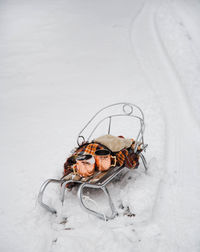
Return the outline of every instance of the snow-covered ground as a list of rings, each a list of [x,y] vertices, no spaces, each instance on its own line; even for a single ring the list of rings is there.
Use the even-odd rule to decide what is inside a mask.
[[[1,140],[0,153],[0,165],[1,169],[0,186],[0,252],[33,252],[89,251],[142,251],[177,252],[200,251],[200,176],[198,147],[200,143],[199,131],[200,85],[200,2],[196,0],[158,0],[142,1],[138,0],[96,1],[45,0],[27,1],[2,0],[0,4],[0,95],[1,113],[0,136]],[[49,202],[58,209],[58,216],[53,216],[37,205],[37,196],[41,183],[48,178],[57,178],[61,177],[65,160],[72,148],[76,146],[77,133],[96,111],[109,104],[121,101],[135,103],[144,110],[146,125],[145,138],[149,146],[146,155],[149,165],[149,171],[145,175],[143,165],[137,170],[128,172],[118,181],[108,186],[119,214],[114,220],[105,222],[83,212],[78,203],[76,195],[76,188],[66,195],[65,203],[62,208],[59,197],[59,187],[52,186],[48,195]],[[104,196],[94,191],[90,196],[103,206]],[[136,217],[123,216],[127,206]]]

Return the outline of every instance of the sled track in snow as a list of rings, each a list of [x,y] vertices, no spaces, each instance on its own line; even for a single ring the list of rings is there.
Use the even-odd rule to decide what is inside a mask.
[[[132,29],[134,24],[136,20],[139,16],[143,10],[146,4],[146,0],[144,0],[141,6],[134,16],[132,17],[130,22],[128,31],[129,35],[130,46],[131,46],[132,51],[134,51],[134,49],[131,33]],[[134,54],[135,56],[135,53]]]
[[[153,14],[153,19],[154,27],[157,37],[158,41],[159,39],[160,46],[162,49],[166,59],[168,62],[171,68],[171,70],[174,74],[174,75],[177,79],[177,83],[179,84],[179,88],[182,93],[184,96],[187,102],[187,97],[185,96],[185,92],[182,91],[181,85],[182,81],[180,75],[177,70],[176,67],[171,58],[164,43],[159,30],[158,25],[157,17],[158,15],[158,11],[155,11],[154,16]],[[195,120],[197,120],[194,117],[192,118]]]
[[[170,67],[170,69],[173,74],[177,80],[177,82],[179,85],[180,90],[182,91],[180,87],[181,87],[180,82],[181,84],[181,81],[179,73],[178,73],[174,64],[170,56],[162,39],[159,29],[158,25],[157,18],[159,7],[158,7],[153,14],[153,20],[154,30],[156,34],[156,37],[159,42],[160,46],[162,49],[163,54]],[[168,149],[168,157],[174,157],[170,159],[174,159],[177,165],[175,166],[180,167],[180,163],[177,158],[178,157],[180,156],[180,152],[178,155]],[[154,206],[154,211],[152,212],[155,212],[155,210],[159,203],[159,199],[157,197],[157,199]],[[158,196],[163,185],[162,180],[159,186],[158,194]],[[177,169],[177,175],[180,177],[182,173],[181,171],[180,173],[180,169]],[[176,209],[175,210],[173,206],[171,213],[173,215]],[[167,139],[171,138],[170,137],[167,133],[167,131],[166,130]],[[172,187],[171,189],[172,189],[171,193],[175,193],[175,191]],[[167,146],[171,145],[168,140],[168,144],[165,146]],[[165,173],[167,170],[166,168],[166,170]]]
[[[186,228],[191,226],[190,219],[190,210],[188,206],[188,202],[195,208],[196,202],[187,192],[188,179],[195,184],[199,175],[196,163],[195,154],[193,152],[191,159],[195,160],[188,176],[188,169],[190,162],[186,155],[189,145],[195,142],[195,134],[187,136],[193,127],[197,131],[196,123],[191,115],[184,92],[181,87],[182,82],[179,74],[169,54],[162,38],[158,23],[158,11],[161,6],[159,1],[151,1],[143,9],[131,25],[132,30],[130,36],[134,55],[135,55],[145,76],[153,91],[157,94],[158,104],[162,107],[165,114],[165,122],[167,126],[165,151],[166,155],[163,164],[163,176],[157,189],[157,198],[154,203],[152,210],[153,219],[160,226],[161,230],[165,237],[160,239],[160,246],[168,246],[170,243],[170,249],[177,249],[185,248],[189,245],[184,242],[182,238],[187,236]],[[194,186],[192,190],[195,194],[198,190]],[[191,242],[195,242],[192,239],[191,233]],[[160,96],[162,100],[158,101]],[[148,40],[148,43],[143,42]],[[197,230],[199,228],[196,224]]]
[[[171,58],[165,46],[160,33],[157,22],[157,14],[159,7],[157,9],[156,7],[153,14],[152,12],[153,27],[156,35],[156,39],[158,40],[160,48],[162,49],[162,52],[166,61],[167,61],[170,67],[170,69],[179,84],[179,88],[180,86],[181,80],[179,75]],[[129,34],[131,47],[135,56],[136,56],[138,62],[141,68],[144,73],[145,77],[150,84],[153,91],[153,92],[157,93],[156,89],[155,88],[151,83],[145,70],[142,65],[142,61],[138,55],[136,47],[134,44],[132,37],[132,33],[133,27],[135,23],[144,9],[145,7],[146,1],[144,1],[141,8],[140,9],[137,13],[132,19],[130,23],[130,25]],[[159,194],[161,183],[162,185],[162,178],[157,192]],[[166,133],[166,139],[169,139],[169,136],[166,130],[165,135]],[[157,203],[155,202],[153,209],[156,207]],[[161,107],[161,104],[159,100],[157,99],[158,102]],[[164,115],[165,120],[167,120],[165,114]],[[168,145],[167,143],[166,148]]]
[[[130,46],[132,51],[133,57],[137,60],[138,64],[139,65],[141,69],[144,74],[145,80],[146,78],[146,83],[150,83],[151,87],[150,87],[153,92],[154,92],[156,101],[160,106],[161,111],[162,109],[162,107],[158,98],[156,94],[157,93],[153,85],[151,85],[151,82],[143,66],[142,67],[142,62],[139,56],[138,57],[136,46],[134,46],[134,40],[132,37],[132,35],[135,23],[142,13],[147,3],[147,1],[144,1],[141,7],[138,11],[136,15],[133,17],[132,18],[130,23],[128,33],[129,31],[129,38]],[[152,216],[153,214],[156,202],[154,202],[151,212]],[[160,194],[159,193],[160,184],[157,189],[156,194],[156,195]],[[165,115],[166,114],[162,113],[165,120]],[[161,180],[159,184],[162,183],[162,177]],[[162,42],[160,38],[160,42],[162,45]],[[147,85],[146,85],[148,90],[149,86]],[[167,133],[168,132],[165,132],[165,136]],[[154,199],[156,200],[157,197]],[[164,44],[163,47],[164,49]]]
[[[177,79],[177,83],[179,84],[179,88],[181,92],[182,90],[182,94],[185,98],[185,101],[187,101],[187,104],[190,109],[191,110],[192,110],[191,106],[185,91],[181,88],[181,83],[183,84],[183,82],[179,73],[171,57],[170,56],[164,43],[160,32],[159,29],[158,20],[157,22],[158,14],[159,7],[158,10],[154,12],[153,18],[154,28],[158,39],[160,43],[160,45],[166,58],[168,62],[171,67],[171,69],[174,73]],[[173,14],[174,18],[174,20],[177,15],[174,9],[170,7],[170,4],[166,2],[165,4],[167,4],[169,9],[170,9],[171,14]],[[198,122],[197,119],[196,119],[193,111],[190,111],[190,115],[191,114],[193,119],[198,126],[199,128],[200,126]],[[184,29],[189,35],[189,32],[184,25]],[[194,54],[196,54],[193,49]],[[185,85],[182,85],[183,86]]]
[[[157,18],[159,8],[156,9],[153,15],[153,24],[154,30],[156,34],[156,37],[159,42],[160,46],[161,49],[162,47],[162,52],[164,56],[170,67],[170,69],[173,74],[177,80],[178,85],[179,83],[179,88],[180,86],[181,80],[179,75],[165,46],[163,41],[158,27]],[[163,185],[163,181],[161,180],[160,184],[159,184],[157,196],[153,209],[153,214],[155,214],[156,210],[156,209],[159,205],[159,194],[161,193]],[[167,148],[169,148],[167,152],[168,152],[168,157],[174,157],[170,159],[174,159],[176,164],[176,167],[180,167],[180,163],[177,158],[178,157],[181,155],[179,153],[178,156],[176,152],[176,156],[172,150],[171,152],[169,147]],[[172,207],[170,215],[173,216],[176,211],[175,206],[171,205]],[[170,189],[172,194],[176,193],[174,188],[172,186]],[[180,177],[182,173],[181,174],[180,169],[177,169],[177,175]],[[166,130],[166,139],[169,139],[171,139]],[[170,141],[168,140],[168,144],[165,146],[169,146],[169,145],[173,144],[173,142],[170,144]],[[165,167],[165,172],[167,172],[167,167]]]

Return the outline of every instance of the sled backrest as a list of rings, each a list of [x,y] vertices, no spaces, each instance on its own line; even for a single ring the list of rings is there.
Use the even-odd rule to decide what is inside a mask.
[[[144,115],[142,110],[136,105],[129,103],[124,102],[126,103],[118,103],[112,104],[103,108],[96,113],[83,128],[78,135],[77,142],[79,146],[82,144],[91,140],[91,138],[96,130],[103,122],[108,121],[108,125],[107,132],[104,133],[107,134],[111,134],[112,119],[115,117],[129,117],[134,119],[138,119],[140,127],[139,126],[139,131],[135,140],[136,141],[135,150],[136,152],[138,145],[138,144],[142,144],[143,147],[144,145],[144,135],[143,137],[145,127],[144,120]],[[92,129],[86,135],[86,132],[89,126],[98,118],[100,114],[103,114],[107,109],[108,111],[108,115],[107,115],[100,119],[96,121]],[[112,112],[109,114],[109,109],[112,109]]]

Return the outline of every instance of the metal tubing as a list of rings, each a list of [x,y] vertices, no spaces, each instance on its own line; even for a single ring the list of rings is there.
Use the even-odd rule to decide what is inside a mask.
[[[110,194],[106,186],[103,186],[102,189],[106,195],[108,199],[109,203],[112,213],[112,215],[108,218],[113,219],[117,214],[118,216],[118,214],[115,207],[110,195]]]
[[[141,158],[144,166],[145,168],[146,173],[148,169],[148,167],[147,162],[143,154],[141,153],[139,155]]]
[[[64,203],[64,199],[66,187],[67,184],[71,182],[76,183],[83,183],[79,181],[70,180],[66,180],[68,181],[64,181],[61,187],[61,199],[62,205]]]
[[[106,220],[113,219],[117,214],[117,212],[112,201],[109,193],[107,188],[104,186],[100,186],[84,183],[79,188],[78,192],[78,196],[80,200],[80,204],[83,209],[87,212],[94,215],[95,216],[99,218],[104,220],[105,218]],[[83,200],[83,189],[87,187],[88,188],[94,188],[103,190],[108,199],[109,203],[112,213],[110,216],[105,215],[101,213],[88,208],[84,203]]]
[[[108,177],[101,185],[101,186],[105,186],[106,185],[115,177],[124,169],[127,167],[124,166],[118,167],[119,169],[116,170],[115,173]],[[99,184],[98,182],[97,184]]]
[[[109,119],[109,123],[108,134],[110,134],[111,126],[111,119],[112,117],[110,115]]]
[[[108,108],[120,105],[124,106],[122,107],[123,111],[124,114],[122,115],[130,116],[133,112],[133,108],[137,109],[138,113],[139,111],[140,116],[137,117],[143,122],[143,126],[144,124],[144,116],[143,112],[137,105],[125,102],[121,102],[123,103],[117,103],[109,105],[99,110],[89,121],[83,128],[78,135],[77,141],[79,144],[79,141],[78,141],[80,137],[82,137],[81,135],[88,126],[97,116],[99,114],[103,111],[107,109]],[[144,129],[141,129],[140,131],[142,134],[143,136],[143,133]],[[126,109],[127,107],[130,108],[130,111],[127,111]],[[89,139],[92,134],[89,134],[91,135],[87,138]]]
[[[49,206],[43,202],[43,195],[46,188],[50,183],[60,183],[60,184],[64,181],[62,180],[53,179],[49,179],[45,181],[42,185],[39,192],[38,199],[39,204],[48,211],[50,211],[52,214],[56,214],[58,212],[55,209]]]
[[[141,121],[143,120],[137,116],[124,114],[114,114],[109,116],[108,116],[99,121],[95,126],[88,137],[86,141],[86,142],[90,142],[89,141],[95,131],[101,123],[107,119],[114,117],[125,117],[129,116],[130,117],[139,119]],[[140,134],[143,134],[143,126],[141,126],[141,128],[136,139],[137,141],[139,138]],[[79,136],[78,139],[81,137],[84,138],[83,136]],[[142,122],[141,125],[144,125]]]

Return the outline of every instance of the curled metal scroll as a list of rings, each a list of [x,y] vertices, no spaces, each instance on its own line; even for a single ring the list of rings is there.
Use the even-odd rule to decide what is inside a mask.
[[[131,115],[133,112],[133,106],[129,104],[125,104],[124,106],[123,104],[123,112],[127,115]],[[129,112],[127,109],[128,107],[130,110]]]
[[[79,147],[80,146],[86,142],[84,136],[80,135],[79,135],[77,139],[77,143]],[[83,141],[80,140],[81,138],[82,140]],[[81,142],[80,143],[80,141],[81,141]]]

